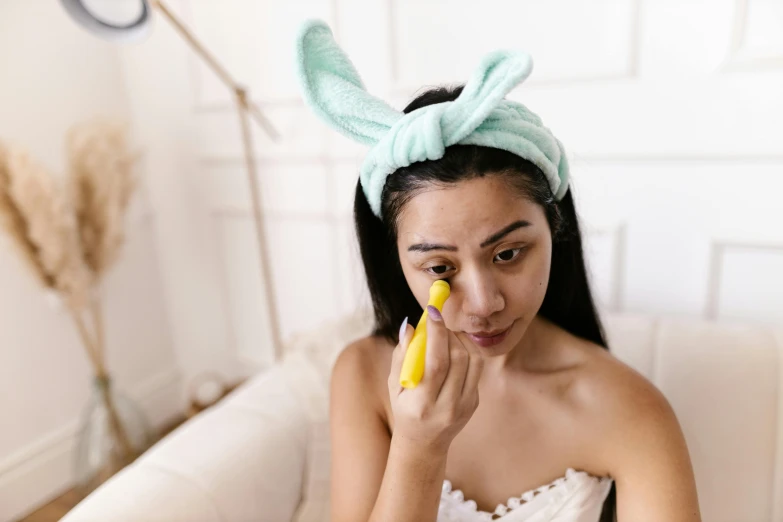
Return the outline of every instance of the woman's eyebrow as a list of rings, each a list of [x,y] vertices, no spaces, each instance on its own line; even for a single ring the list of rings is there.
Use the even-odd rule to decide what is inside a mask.
[[[499,241],[504,237],[517,229],[531,226],[530,222],[523,220],[518,220],[490,236],[479,245],[482,249]],[[455,252],[459,250],[456,246],[428,243],[425,242],[412,245],[408,248],[408,252],[417,252],[424,253],[436,250]]]
[[[482,248],[484,248],[499,241],[504,237],[517,229],[531,226],[530,222],[523,220],[518,220],[492,235],[479,245]]]

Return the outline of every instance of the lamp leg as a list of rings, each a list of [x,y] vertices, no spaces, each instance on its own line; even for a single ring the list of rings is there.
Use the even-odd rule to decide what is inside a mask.
[[[235,92],[237,97],[238,111],[242,129],[243,145],[252,203],[252,210],[254,219],[261,265],[262,279],[265,289],[266,302],[271,324],[271,330],[274,347],[274,359],[276,363],[282,359],[283,349],[280,332],[275,293],[267,245],[266,236],[261,208],[260,190],[253,148],[252,137],[249,121],[247,93],[243,88],[237,88]]]

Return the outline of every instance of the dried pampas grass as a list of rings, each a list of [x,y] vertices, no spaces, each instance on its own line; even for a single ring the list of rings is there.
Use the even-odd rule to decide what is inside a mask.
[[[92,283],[92,274],[83,260],[76,223],[61,185],[43,167],[23,151],[3,146],[0,155],[0,214],[3,218],[3,225],[35,276],[45,287],[58,292],[72,307],[81,308],[87,303],[89,290]]]
[[[125,129],[122,125],[104,120],[95,120],[75,126],[68,134],[66,142],[69,171],[62,183],[22,150],[0,143],[0,222],[33,274],[46,289],[56,292],[71,313],[98,377],[106,377],[104,340],[99,287],[104,276],[118,257],[123,243],[125,214],[135,187],[132,171],[134,159],[130,152]],[[85,319],[86,313],[91,316],[91,327]]]
[[[11,185],[14,167],[11,161],[12,152],[0,144],[0,225],[9,235],[12,244],[23,258],[27,265],[31,268],[31,272],[44,287],[52,289],[55,284],[54,279],[43,267],[39,258],[37,246],[28,238],[27,223],[24,215],[11,196]]]
[[[132,173],[133,159],[130,153],[124,127],[100,119],[74,127],[65,141],[70,170],[62,184],[25,152],[0,143],[0,223],[35,276],[44,287],[57,293],[66,305],[74,321],[97,379],[104,384],[110,382],[105,363],[105,345],[99,286],[105,274],[118,257],[124,240],[124,218],[135,185]],[[109,428],[129,462],[136,456],[106,386],[101,386],[101,396],[109,415]]]
[[[84,260],[97,279],[101,278],[117,259],[124,240],[124,216],[136,183],[132,171],[135,160],[129,150],[126,131],[122,125],[108,121],[97,120],[75,127],[69,132],[66,143],[70,169],[68,179],[69,194],[72,199],[79,232]]]

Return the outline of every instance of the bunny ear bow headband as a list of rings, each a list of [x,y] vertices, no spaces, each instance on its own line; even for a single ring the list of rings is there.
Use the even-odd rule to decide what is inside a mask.
[[[561,200],[568,190],[569,170],[563,146],[542,123],[540,118],[520,103],[503,99],[507,93],[530,75],[533,61],[528,54],[517,51],[494,51],[484,57],[456,100],[426,106],[405,114],[367,92],[353,64],[336,42],[328,25],[320,20],[309,20],[300,28],[296,43],[297,74],[305,102],[328,124],[347,137],[371,147],[360,169],[361,185],[374,214],[381,218],[381,197],[386,178],[396,170],[416,162],[441,159],[444,155],[446,147],[457,144],[476,145],[506,150],[531,162],[542,170],[556,199]]]

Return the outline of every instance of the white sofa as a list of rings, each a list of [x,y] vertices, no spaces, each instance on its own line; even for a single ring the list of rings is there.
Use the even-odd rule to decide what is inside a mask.
[[[127,469],[115,476],[64,517],[63,522],[140,522],[144,521],[189,522],[326,522],[329,510],[328,384],[331,366],[342,348],[350,341],[369,332],[370,316],[362,311],[355,316],[294,339],[284,361],[241,386],[219,404],[177,429]],[[710,322],[694,319],[632,315],[606,315],[604,319],[612,352],[652,380],[669,398],[683,426],[695,468],[704,522],[783,522],[783,331],[760,325]]]

